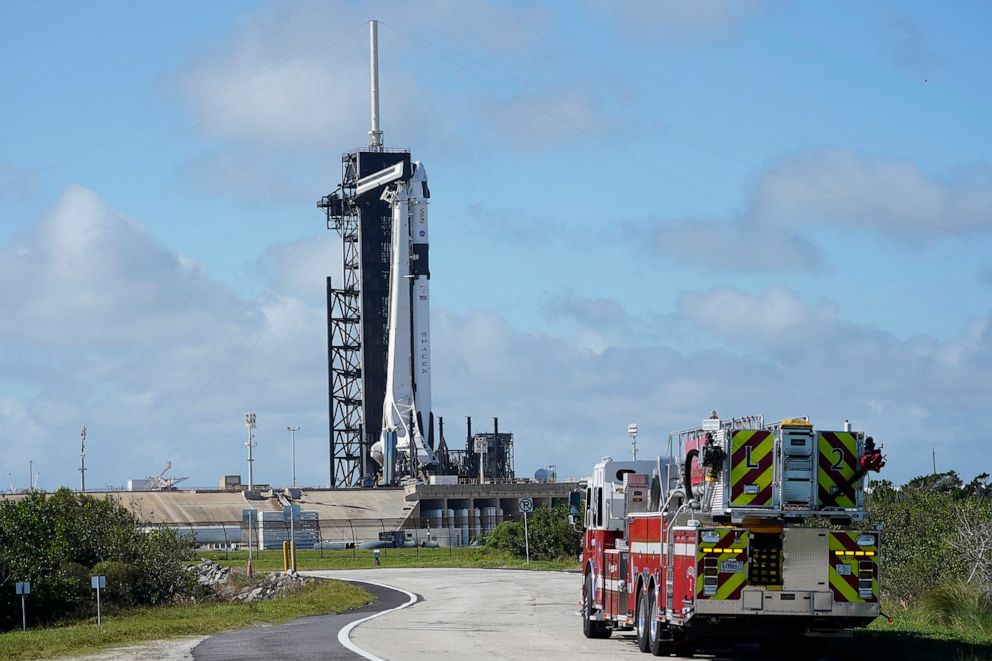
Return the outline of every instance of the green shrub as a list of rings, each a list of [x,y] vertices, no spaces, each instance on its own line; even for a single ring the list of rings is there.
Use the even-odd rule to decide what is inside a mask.
[[[553,509],[539,508],[528,516],[528,530],[531,558],[537,560],[575,559],[581,548],[581,533],[573,528],[567,517],[567,508],[560,506]],[[488,534],[485,541],[487,547],[499,551],[507,552],[517,557],[524,557],[526,553],[523,522],[502,522]]]
[[[128,590],[107,596],[124,604],[155,604],[192,593],[196,581],[185,569],[185,562],[193,556],[191,544],[168,529],[145,533],[136,517],[112,498],[97,498],[62,489],[52,494],[32,493],[18,499],[0,498],[0,630],[20,624],[20,604],[12,587],[13,581],[32,581],[32,594],[29,598],[29,620],[34,623],[48,623],[89,610],[93,596],[89,578],[99,566],[108,577],[108,591],[127,583]]]
[[[921,600],[921,607],[937,622],[946,626],[953,626],[977,632],[987,636],[992,636],[992,595],[984,592],[963,582],[955,582],[937,588],[926,593]]]
[[[137,589],[141,576],[139,570],[131,564],[115,561],[103,561],[95,565],[91,571],[91,575],[102,575],[106,577],[106,588],[101,591],[101,599],[104,604],[121,608],[127,608],[136,604]]]

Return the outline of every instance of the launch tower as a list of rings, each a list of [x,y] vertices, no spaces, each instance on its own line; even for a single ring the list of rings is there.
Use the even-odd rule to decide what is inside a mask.
[[[350,151],[342,155],[342,180],[337,189],[317,202],[326,215],[327,227],[341,234],[343,257],[343,284],[336,288],[327,277],[329,398],[330,486],[340,488],[370,484],[378,469],[379,454],[373,462],[372,447],[384,438],[384,430],[399,428],[398,446],[389,448],[404,453],[404,441],[412,443],[416,437],[433,449],[433,419],[430,410],[430,360],[426,208],[428,195],[425,169],[411,161],[410,151],[385,149],[379,123],[377,22],[370,22],[371,122],[368,147]],[[416,465],[417,452],[407,451],[407,460]],[[419,458],[432,460],[432,451]],[[421,227],[413,213],[422,215]],[[404,229],[393,226],[399,218]]]

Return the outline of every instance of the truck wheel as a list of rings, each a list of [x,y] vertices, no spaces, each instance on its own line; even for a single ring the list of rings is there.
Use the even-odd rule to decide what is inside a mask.
[[[609,638],[612,632],[604,622],[591,620],[594,610],[593,604],[594,600],[594,586],[592,574],[588,574],[584,585],[582,605],[583,629],[583,633],[586,638],[597,639],[602,639]]]
[[[649,627],[651,626],[649,612],[648,596],[644,590],[638,590],[636,613],[636,634],[638,649],[645,653],[650,651],[650,638]]]
[[[650,652],[655,656],[668,656],[672,650],[668,641],[662,640],[661,636],[663,627],[662,623],[658,621],[658,595],[656,586],[652,586],[649,598],[650,601],[648,611],[649,625],[648,632]]]

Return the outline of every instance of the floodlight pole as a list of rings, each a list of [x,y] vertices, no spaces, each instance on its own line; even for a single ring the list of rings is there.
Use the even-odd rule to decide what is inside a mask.
[[[85,493],[86,489],[85,484],[85,474],[86,470],[85,465],[85,451],[86,429],[85,425],[82,425],[80,435],[80,471],[81,475],[80,490],[81,493]]]
[[[253,434],[256,427],[256,414],[252,412],[248,412],[245,417],[245,422],[247,430],[247,439],[245,443],[248,449],[248,459],[249,479],[248,490],[253,491],[253,449],[257,444],[253,439]]]
[[[632,460],[635,461],[637,460],[637,448],[636,439],[638,432],[638,428],[636,422],[633,422],[628,425],[627,432],[631,439],[631,444]]]
[[[292,438],[292,485],[295,489],[296,485],[296,463],[295,440],[295,436],[296,432],[300,431],[300,426],[295,427],[289,426],[288,425],[287,430],[291,432]]]

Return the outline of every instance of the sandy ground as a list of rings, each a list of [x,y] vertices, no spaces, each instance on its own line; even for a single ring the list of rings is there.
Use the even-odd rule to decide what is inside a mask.
[[[60,661],[157,661],[179,661],[185,659],[192,659],[192,650],[206,637],[200,636],[153,641],[107,650],[97,653],[83,656],[65,657],[59,657]]]

